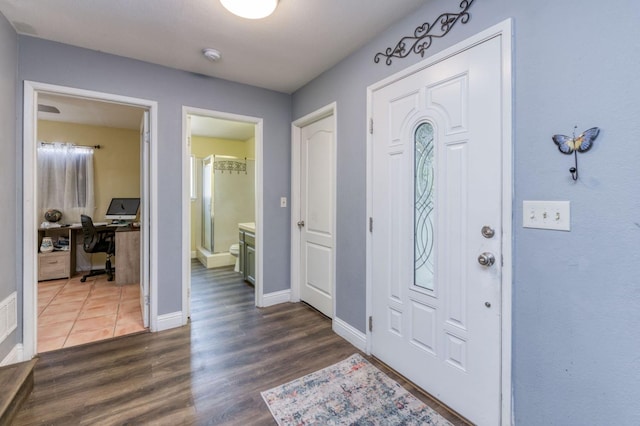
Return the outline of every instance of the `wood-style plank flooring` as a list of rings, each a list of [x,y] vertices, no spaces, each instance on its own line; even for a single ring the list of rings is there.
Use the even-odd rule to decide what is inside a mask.
[[[262,309],[255,308],[253,287],[248,285],[230,268],[207,270],[196,263],[192,263],[192,300],[191,323],[186,326],[157,333],[144,333],[42,354],[36,368],[34,390],[15,419],[15,425],[138,425],[142,424],[163,425],[276,425],[261,397],[260,392],[335,363],[358,351],[350,344],[331,331],[331,321],[305,304],[284,304]],[[464,424],[374,359],[368,359],[455,424]]]

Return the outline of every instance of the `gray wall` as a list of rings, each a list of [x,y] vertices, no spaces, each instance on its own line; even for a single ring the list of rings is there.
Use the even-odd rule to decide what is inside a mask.
[[[264,221],[263,227],[265,246],[269,248],[264,254],[264,292],[269,293],[289,288],[289,210],[278,207],[280,196],[289,196],[290,132],[291,108],[289,95],[167,68],[143,62],[25,36],[19,36],[19,91],[24,80],[29,80],[154,100],[158,102],[158,172],[159,242],[158,311],[159,315],[181,311],[181,253],[190,247],[182,247],[181,182],[182,105],[264,118],[264,179],[263,183]],[[20,129],[17,140],[20,145],[22,138]],[[22,110],[17,119],[22,123]]]
[[[16,124],[15,120],[17,60],[18,47],[16,34],[4,16],[0,14],[0,161],[0,167],[3,177],[0,187],[0,221],[5,224],[4,234],[7,239],[0,246],[0,301],[5,298],[16,290],[19,270],[18,250],[14,244],[8,242],[11,234],[18,240],[19,234],[17,220],[16,163],[17,152],[15,140]],[[0,362],[8,354],[18,341],[17,337],[21,332],[19,327],[0,344]]]
[[[515,417],[517,425],[640,424],[640,357],[640,196],[640,119],[640,82],[640,46],[637,41],[640,6],[631,1],[589,2],[562,0],[484,0],[473,3],[470,23],[456,26],[446,38],[435,42],[430,52],[436,52],[505,19],[514,18],[514,186],[513,376]],[[338,106],[338,135],[337,316],[360,330],[365,331],[366,86],[418,61],[417,57],[396,61],[392,67],[372,63],[374,55],[442,12],[456,10],[458,1],[430,0],[421,10],[384,32],[374,41],[293,95],[293,116],[294,120],[335,100]],[[571,233],[522,229],[522,200],[571,200]],[[581,131],[596,125],[603,129],[592,150],[579,156],[581,181],[573,183],[568,172],[572,158],[560,154],[550,139],[554,133],[571,134],[574,124]]]

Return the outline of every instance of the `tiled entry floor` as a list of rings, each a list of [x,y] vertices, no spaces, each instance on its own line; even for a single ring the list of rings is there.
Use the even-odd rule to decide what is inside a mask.
[[[106,275],[91,277],[84,283],[80,282],[81,275],[68,279],[38,282],[38,353],[78,345],[132,333],[139,332],[144,330],[140,305],[140,293],[139,284],[116,285],[113,281],[109,282]]]

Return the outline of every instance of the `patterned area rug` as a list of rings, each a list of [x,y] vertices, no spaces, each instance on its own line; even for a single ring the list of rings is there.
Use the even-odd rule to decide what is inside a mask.
[[[452,426],[449,422],[412,395],[396,382],[391,379],[357,353],[347,359],[331,366],[261,393],[278,425],[421,425]]]

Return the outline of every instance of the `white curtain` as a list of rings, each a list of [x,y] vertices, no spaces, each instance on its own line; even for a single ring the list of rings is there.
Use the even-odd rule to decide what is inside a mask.
[[[51,208],[59,210],[64,214],[60,223],[80,223],[80,214],[92,216],[95,208],[94,193],[93,158],[93,149],[61,143],[40,143],[37,152],[38,176],[38,207],[41,217],[44,221],[44,213]]]

